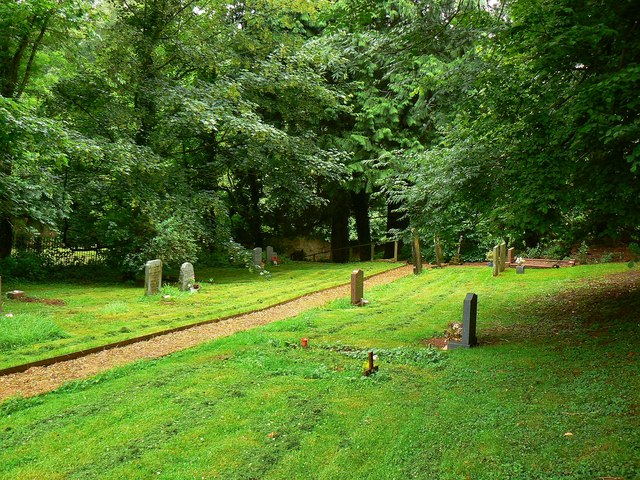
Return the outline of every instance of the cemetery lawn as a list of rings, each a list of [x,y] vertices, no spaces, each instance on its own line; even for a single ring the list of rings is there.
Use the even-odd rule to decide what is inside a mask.
[[[640,383],[640,270],[612,264],[549,270],[531,270],[517,277],[513,269],[495,279],[488,268],[452,268],[433,270],[367,291],[370,305],[358,309],[345,299],[293,318],[217,340],[158,360],[138,362],[31,399],[10,399],[0,405],[0,478],[135,478],[408,479],[632,479],[640,477],[640,428],[638,414]],[[459,320],[465,293],[478,293],[478,348],[445,352],[425,347],[425,340],[442,333],[448,323]],[[364,354],[370,348],[380,355],[380,372],[370,377],[362,377]],[[299,348],[300,337],[309,337],[309,349]]]
[[[388,262],[372,262],[349,264],[291,262],[270,268],[270,277],[261,276],[240,268],[196,269],[196,279],[202,287],[198,293],[180,292],[176,287],[166,286],[161,295],[145,296],[143,285],[127,285],[112,283],[30,283],[26,284],[6,283],[3,287],[4,292],[14,289],[24,290],[27,296],[47,301],[52,304],[4,299],[4,315],[0,317],[0,369],[112,343],[164,330],[259,309],[309,293],[349,282],[351,272],[356,268],[362,268],[366,277],[401,265]],[[56,301],[62,301],[65,305],[55,305]]]

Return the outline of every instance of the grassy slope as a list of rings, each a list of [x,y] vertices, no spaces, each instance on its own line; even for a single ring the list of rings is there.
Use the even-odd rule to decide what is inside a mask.
[[[367,276],[398,265],[386,262],[373,262],[353,264],[315,264],[296,262],[271,268],[271,278],[267,279],[238,268],[200,270],[197,274],[199,281],[213,278],[214,284],[203,283],[201,291],[194,295],[172,289],[172,298],[166,300],[160,296],[144,296],[144,288],[114,284],[90,285],[59,284],[5,285],[4,290],[22,287],[30,297],[64,300],[66,306],[52,306],[39,303],[26,303],[9,300],[5,301],[4,310],[15,314],[12,319],[0,317],[0,330],[4,326],[4,334],[0,331],[0,369],[87,348],[115,342],[153,332],[261,308],[321,289],[349,282],[351,270],[361,267]],[[21,333],[14,330],[23,325]],[[4,339],[10,331],[13,337]]]
[[[555,295],[561,288],[582,286],[581,279],[623,269],[612,265],[532,272],[517,277],[513,271],[493,280],[487,269],[448,269],[430,272],[366,292],[372,304],[360,310],[341,300],[324,309],[217,341],[155,361],[138,363],[30,400],[6,401],[0,417],[0,478],[299,478],[580,479],[605,477],[636,478],[640,475],[638,419],[639,286],[625,284],[615,295],[595,284],[571,294]],[[461,302],[468,290],[479,294],[479,337],[482,348],[424,355],[419,343],[460,317]],[[377,349],[396,348],[381,356],[381,372],[370,378],[361,377],[361,360],[334,351],[340,344]],[[302,336],[310,337],[311,349],[295,348]]]

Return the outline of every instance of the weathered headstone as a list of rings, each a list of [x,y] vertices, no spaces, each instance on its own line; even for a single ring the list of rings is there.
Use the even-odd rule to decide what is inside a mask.
[[[258,265],[259,267],[262,263],[262,248],[260,247],[255,247],[253,251],[253,265]]]
[[[145,265],[145,295],[155,295],[160,289],[162,285],[162,261],[158,259],[148,261]]]
[[[179,289],[182,291],[189,291],[195,282],[195,276],[193,264],[186,262],[181,265],[180,269],[179,280]]]
[[[364,272],[360,269],[353,271],[351,277],[351,304],[356,305],[362,306],[364,302],[363,303],[364,285]]]
[[[506,244],[507,243],[503,242],[499,245],[500,253],[499,251],[500,257],[500,272],[501,272],[505,271],[506,267],[506,257],[507,253]]]
[[[448,349],[461,348],[468,348],[477,345],[476,325],[477,323],[477,295],[473,293],[468,293],[465,298],[463,307],[462,337],[460,342],[448,342],[447,347]]]
[[[442,249],[441,247],[439,238],[436,236],[434,236],[434,248],[435,252],[436,264],[438,267],[442,267],[443,260]]]
[[[525,266],[523,265],[517,265],[516,268],[516,273],[519,274],[524,274],[525,272]]]
[[[500,272],[500,265],[499,248],[500,247],[496,246],[493,249],[493,268],[492,273],[494,277],[498,276]]]
[[[271,246],[267,246],[266,249],[266,263],[269,264],[269,265],[273,263],[274,254],[273,247]]]
[[[512,247],[508,249],[507,254],[507,262],[510,264],[514,263],[514,253],[515,249],[516,248]]]
[[[414,259],[414,268],[413,270],[414,274],[420,274],[422,271],[422,261],[420,249],[420,241],[419,236],[415,228],[411,230],[413,235],[412,246],[412,251]]]
[[[398,259],[399,244],[398,240],[395,240],[394,243],[394,255],[393,259],[395,263],[396,261],[397,263]]]

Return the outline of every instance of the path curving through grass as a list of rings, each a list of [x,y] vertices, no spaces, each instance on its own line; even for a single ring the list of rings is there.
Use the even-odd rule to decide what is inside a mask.
[[[181,331],[155,337],[146,341],[102,351],[78,358],[42,367],[33,367],[26,371],[0,377],[0,401],[15,396],[30,397],[54,390],[67,382],[88,377],[118,366],[124,365],[138,360],[158,358],[218,338],[287,318],[293,317],[307,310],[319,307],[329,302],[350,295],[350,284],[336,287],[308,294],[301,297],[263,310],[251,312],[230,319],[198,326]],[[389,283],[412,273],[412,266],[408,265],[373,276],[365,279],[365,288]]]

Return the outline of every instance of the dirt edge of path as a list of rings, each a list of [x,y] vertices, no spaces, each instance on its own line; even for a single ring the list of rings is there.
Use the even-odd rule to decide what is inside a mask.
[[[84,378],[142,359],[150,359],[162,357],[178,351],[193,347],[202,343],[273,322],[293,317],[307,310],[321,306],[350,294],[350,285],[339,286],[308,294],[288,302],[213,323],[208,323],[168,334],[154,337],[148,340],[102,351],[78,358],[65,361],[46,366],[36,366],[25,371],[0,377],[0,402],[12,397],[19,396],[27,398],[54,390],[67,382]],[[408,265],[378,274],[365,279],[365,285],[369,287],[386,284],[411,274],[413,266]]]

